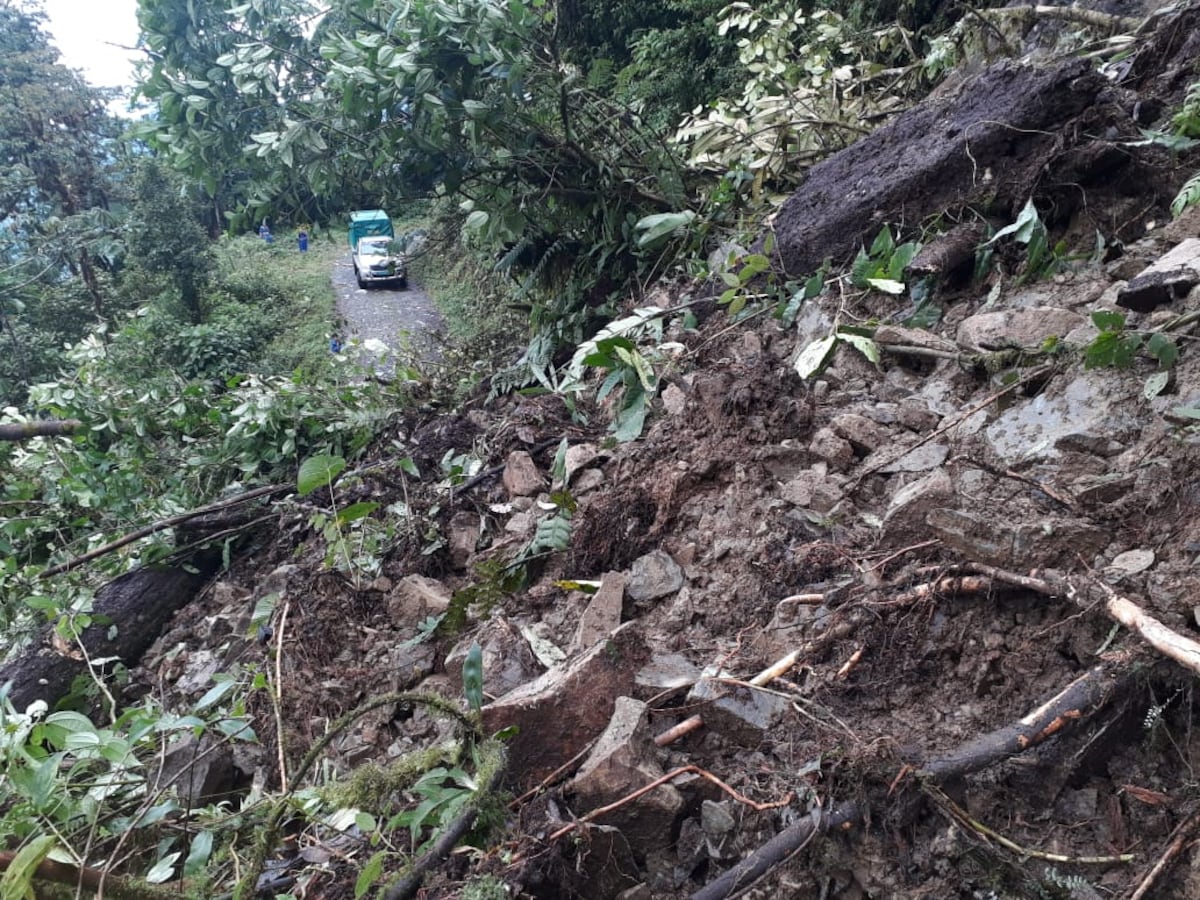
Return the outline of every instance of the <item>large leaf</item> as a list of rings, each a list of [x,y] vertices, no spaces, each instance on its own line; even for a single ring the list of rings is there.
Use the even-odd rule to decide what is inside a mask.
[[[647,216],[639,220],[634,227],[641,233],[637,242],[639,247],[645,248],[653,245],[680,231],[691,223],[697,218],[697,214],[689,209],[681,212],[664,213]]]
[[[346,463],[342,457],[330,455],[320,455],[306,459],[300,466],[297,482],[297,489],[300,496],[305,496],[317,489],[331,485],[336,477],[345,469]]]

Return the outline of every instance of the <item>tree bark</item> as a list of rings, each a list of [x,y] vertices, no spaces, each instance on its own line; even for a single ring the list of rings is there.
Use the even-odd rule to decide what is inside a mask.
[[[38,420],[22,423],[10,423],[0,424],[0,441],[19,441],[38,436],[60,436],[70,434],[82,427],[83,423],[78,420]]]
[[[175,612],[193,599],[205,580],[203,576],[175,568],[143,568],[125,574],[101,588],[94,601],[92,615],[107,617],[108,623],[92,625],[82,632],[81,641],[89,659],[117,657],[128,667],[136,664]],[[68,693],[75,678],[87,671],[85,660],[62,655],[50,647],[52,628],[47,627],[37,642],[12,661],[0,668],[0,684],[12,682],[8,697],[19,712],[39,698],[52,705]]]

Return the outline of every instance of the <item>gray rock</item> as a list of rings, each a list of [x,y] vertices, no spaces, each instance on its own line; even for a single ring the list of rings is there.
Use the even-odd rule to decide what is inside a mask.
[[[163,788],[173,786],[185,808],[195,808],[225,799],[232,793],[235,785],[235,770],[230,742],[207,735],[198,738],[191,734],[187,734],[166,748],[158,783]]]
[[[668,553],[660,550],[656,550],[634,561],[627,587],[628,594],[631,599],[638,602],[655,600],[675,592],[683,585],[683,571]]]
[[[930,510],[944,506],[955,495],[950,475],[941,467],[904,486],[894,493],[883,518],[882,541],[886,546],[921,539],[921,535],[927,532],[925,517]]]
[[[702,704],[700,711],[706,726],[736,742],[748,746],[757,746],[761,741],[764,733],[779,725],[791,709],[789,700],[772,692],[755,689],[745,685],[732,683],[715,678],[701,678],[688,695],[688,702]]]
[[[648,664],[638,671],[635,677],[635,684],[638,696],[647,697],[655,696],[667,691],[678,690],[693,685],[701,675],[700,669],[679,653],[659,653],[654,656]]]
[[[448,552],[451,566],[456,570],[462,570],[466,568],[474,554],[479,541],[481,530],[478,514],[465,510],[454,513],[448,527]]]
[[[1043,567],[1069,567],[1077,564],[1078,556],[1088,560],[1104,549],[1111,539],[1105,528],[1087,521],[1057,517],[1046,517],[1035,521],[1021,522],[1006,518],[1002,510],[994,510],[985,516],[939,507],[926,515],[926,525],[946,544],[960,553],[967,560],[1020,571]]]
[[[920,445],[896,459],[880,467],[879,471],[885,474],[910,473],[925,472],[942,465],[949,455],[949,445],[941,443],[931,442]],[[891,453],[896,452],[894,448],[887,448]]]
[[[940,421],[940,416],[930,408],[929,402],[923,397],[914,396],[906,398],[899,403],[897,418],[898,424],[917,433],[923,433],[935,429]]]
[[[853,448],[860,453],[869,453],[890,440],[890,433],[887,428],[864,416],[852,413],[844,413],[833,418],[829,426],[835,434],[851,443]]]
[[[590,649],[596,642],[604,639],[620,625],[622,609],[627,578],[622,572],[609,572],[603,576],[601,586],[591,598],[580,619],[572,647],[574,651]]]
[[[668,414],[672,416],[678,416],[684,413],[687,407],[687,396],[677,384],[671,383],[662,392],[661,396],[664,407]]]
[[[957,342],[961,347],[973,351],[986,351],[1017,347],[1035,348],[1051,337],[1063,337],[1086,322],[1085,317],[1070,310],[1053,307],[1030,307],[1019,309],[980,313],[969,317],[960,324],[957,331]]]
[[[597,445],[590,443],[583,443],[569,446],[564,456],[564,465],[567,482],[570,483],[576,475],[596,461],[601,455]]]
[[[599,642],[577,659],[552,669],[484,707],[483,712],[484,729],[490,734],[511,726],[518,726],[519,730],[508,742],[510,758],[509,771],[521,773],[523,783],[513,786],[522,789],[536,784],[577,754],[608,726],[617,697],[630,695],[634,674],[649,661],[651,654],[637,622],[630,622],[623,625],[606,640]]]
[[[854,464],[855,458],[853,447],[847,440],[838,436],[831,428],[822,427],[814,434],[809,447],[810,452],[819,459],[824,460],[832,471],[843,472],[847,470]]]

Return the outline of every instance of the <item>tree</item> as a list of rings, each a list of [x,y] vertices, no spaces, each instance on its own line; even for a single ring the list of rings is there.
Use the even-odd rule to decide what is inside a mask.
[[[140,162],[133,181],[133,195],[127,228],[127,242],[131,261],[144,271],[166,278],[175,288],[186,318],[193,324],[200,324],[204,318],[201,290],[212,268],[208,237],[202,224],[203,208],[189,190],[187,183],[158,160],[147,159]]]
[[[114,268],[120,255],[115,219],[109,210],[114,188],[114,169],[120,158],[118,123],[105,111],[106,92],[89,87],[79,74],[57,63],[58,54],[41,28],[43,16],[10,0],[0,0],[0,193],[0,326],[11,352],[0,366],[0,395],[9,403],[19,398],[25,385],[53,369],[62,342],[82,336],[90,317],[79,315],[79,305],[90,306],[92,322],[104,321],[109,314],[105,274]]]

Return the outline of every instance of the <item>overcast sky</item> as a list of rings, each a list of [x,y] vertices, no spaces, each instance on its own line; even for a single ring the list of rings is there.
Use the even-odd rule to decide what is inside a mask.
[[[120,47],[132,47],[136,42],[138,31],[136,16],[137,0],[43,0],[48,19],[48,30],[61,55],[61,62],[68,67],[81,70],[92,85],[99,87],[128,87],[132,85],[132,59],[136,55]]]

